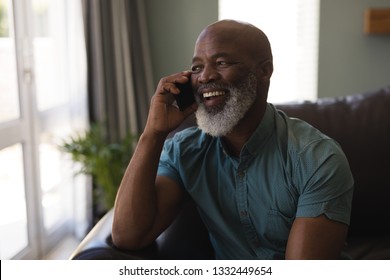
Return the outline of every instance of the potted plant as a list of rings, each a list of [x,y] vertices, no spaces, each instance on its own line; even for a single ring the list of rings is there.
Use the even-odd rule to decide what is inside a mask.
[[[129,133],[124,139],[115,143],[110,143],[103,132],[102,125],[98,124],[92,124],[89,130],[82,134],[78,134],[71,137],[62,144],[61,150],[71,155],[72,160],[81,164],[81,169],[77,172],[93,176],[94,190],[93,192],[94,200],[100,207],[103,207],[103,212],[109,210],[114,204],[116,193],[129,161],[133,153],[136,142],[139,138]]]

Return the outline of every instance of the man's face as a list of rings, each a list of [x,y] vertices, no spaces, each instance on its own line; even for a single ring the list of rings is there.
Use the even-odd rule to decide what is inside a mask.
[[[197,95],[198,109],[196,113],[197,122],[200,129],[214,137],[221,136],[226,136],[235,127],[252,105],[256,98],[256,87],[257,81],[256,76],[252,73],[250,73],[245,80],[236,86],[232,85],[209,84],[209,88],[218,88],[218,90],[226,92],[222,97],[215,97],[216,101],[209,97],[203,98],[203,103],[201,100],[202,98]],[[208,105],[208,103],[215,103],[215,105]]]
[[[257,95],[257,80],[253,70],[253,66],[243,46],[235,44],[225,36],[217,36],[207,33],[198,40],[195,49],[195,53],[192,65],[192,84],[195,90],[195,94],[199,107],[196,115],[199,127],[207,133],[213,136],[224,136],[231,131],[244,116],[255,100]]]

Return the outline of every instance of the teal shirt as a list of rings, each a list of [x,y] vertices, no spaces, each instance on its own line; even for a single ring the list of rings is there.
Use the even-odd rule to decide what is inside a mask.
[[[196,127],[190,128],[176,134],[173,138],[166,140],[161,156],[158,172],[158,176],[168,176],[184,187],[197,204],[201,216],[209,231],[211,241],[218,259],[284,259],[289,232],[295,217],[314,217],[324,214],[330,219],[349,224],[353,189],[353,180],[347,160],[339,145],[316,129],[301,120],[287,117],[283,112],[277,111],[273,105],[268,104],[263,120],[242,150],[239,158],[230,156],[224,149],[221,138],[209,136]]]

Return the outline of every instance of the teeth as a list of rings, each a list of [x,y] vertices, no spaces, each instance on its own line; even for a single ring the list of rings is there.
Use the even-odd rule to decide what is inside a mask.
[[[225,94],[225,92],[223,91],[216,91],[212,92],[208,92],[203,94],[203,97],[206,98],[218,96],[221,96]]]

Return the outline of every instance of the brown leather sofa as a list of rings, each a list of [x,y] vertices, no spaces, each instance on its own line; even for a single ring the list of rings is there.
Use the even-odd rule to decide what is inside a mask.
[[[351,224],[342,258],[363,259],[390,259],[390,86],[378,90],[346,97],[319,99],[314,102],[307,102],[278,105],[277,107],[292,117],[298,117],[308,122],[339,142],[343,149],[349,161],[355,181],[355,186],[352,209]],[[207,232],[196,211],[196,207],[192,202],[188,201],[172,225],[150,246],[144,249],[136,251],[125,251],[115,248],[111,241],[111,235],[112,211],[108,212],[84,239],[72,255],[70,259],[213,259],[213,251],[208,238]],[[194,118],[190,117],[179,129],[194,124]]]

